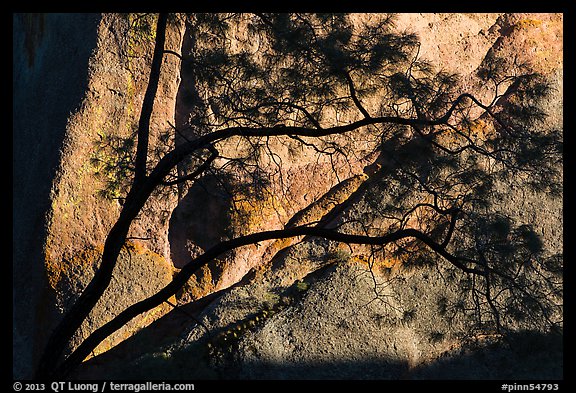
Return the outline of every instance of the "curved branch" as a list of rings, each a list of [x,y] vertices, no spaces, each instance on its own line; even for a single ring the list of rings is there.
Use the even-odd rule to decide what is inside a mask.
[[[197,270],[212,260],[227,252],[240,247],[268,240],[305,236],[320,237],[344,243],[351,244],[384,245],[405,238],[412,237],[422,242],[431,249],[458,268],[465,272],[485,276],[487,271],[466,266],[460,259],[446,251],[443,247],[424,233],[414,229],[405,229],[392,232],[383,236],[375,237],[363,235],[355,235],[342,233],[329,229],[315,227],[300,226],[286,229],[267,231],[248,235],[222,242],[214,246],[198,257],[187,263],[168,285],[152,296],[130,306],[110,321],[90,334],[62,364],[55,370],[55,376],[62,378],[66,377],[70,372],[88,356],[97,345],[136,316],[159,305],[179,290]]]
[[[356,106],[365,118],[371,118],[371,116],[370,115],[362,105],[357,96],[353,81],[350,75],[347,71],[343,71],[343,75],[345,76],[348,86],[351,98]]]
[[[166,54],[170,54],[175,56],[181,60],[183,60],[183,56],[180,54],[172,50],[164,50],[163,53]]]
[[[444,248],[448,245],[453,235],[456,223],[460,209],[458,208],[453,208],[451,214],[451,218],[448,230],[446,236],[444,240],[440,246]]]
[[[291,135],[317,137],[347,133],[369,125],[388,123],[392,124],[414,126],[431,126],[445,124],[461,101],[465,98],[471,98],[476,101],[470,94],[466,93],[458,97],[444,115],[440,118],[431,120],[385,116],[363,119],[344,125],[321,129],[314,129],[294,126],[249,128],[245,127],[234,127],[218,130],[193,140],[188,141],[177,147],[160,159],[150,174],[146,176],[146,157],[142,158],[147,149],[149,122],[150,118],[143,112],[140,123],[144,125],[139,128],[139,133],[136,163],[138,167],[132,188],[128,194],[117,222],[111,229],[106,240],[100,268],[89,285],[63,319],[51,337],[40,363],[38,376],[45,377],[51,374],[63,351],[65,344],[78,328],[110,283],[119,252],[126,238],[132,221],[139,213],[156,187],[164,182],[164,178],[184,159],[198,149],[208,148],[216,142],[235,136],[287,136]],[[430,248],[447,259],[456,266],[467,272],[480,272],[462,265],[460,261],[446,252],[444,248],[427,238]],[[154,58],[161,57],[163,52],[162,45],[157,43]],[[146,110],[152,112],[153,96],[150,103],[145,97]],[[156,92],[156,88],[148,88],[146,96]],[[410,236],[424,236],[417,231]],[[156,38],[163,43],[162,33]],[[161,15],[159,24],[167,18]],[[297,237],[305,233],[292,235]],[[155,77],[159,77],[159,71]],[[274,236],[280,236],[277,232]]]
[[[213,161],[219,157],[219,153],[217,149],[213,145],[209,145],[209,147],[211,154],[202,164],[198,166],[198,168],[189,174],[183,177],[170,181],[161,181],[160,185],[161,184],[165,186],[170,186],[179,184],[188,181],[194,180],[204,173],[210,166]]]
[[[444,124],[449,120],[453,112],[463,99],[472,97],[470,94],[466,93],[460,96],[454,101],[449,109],[442,117],[435,119],[424,119],[406,118],[395,116],[385,116],[365,118],[345,125],[331,127],[323,129],[292,126],[278,127],[264,127],[254,128],[238,126],[239,127],[230,127],[212,132],[199,138],[184,143],[165,155],[158,163],[156,167],[150,175],[152,182],[158,182],[158,177],[162,178],[176,165],[186,156],[196,150],[204,147],[209,144],[235,136],[253,137],[260,136],[296,136],[319,137],[347,133],[370,125],[383,124],[389,124],[413,126],[434,126]]]
[[[66,344],[81,325],[111,282],[113,271],[116,265],[118,256],[126,240],[131,223],[138,214],[154,188],[145,193],[140,192],[140,185],[147,182],[146,170],[151,116],[159,82],[166,31],[167,14],[160,14],[157,22],[155,46],[148,84],[142,106],[138,129],[138,141],[136,155],[134,180],[118,219],[109,232],[104,245],[100,267],[89,284],[77,300],[64,316],[50,337],[39,362],[36,377],[41,378],[49,377],[63,353]]]
[[[303,113],[310,122],[318,129],[323,129],[319,123],[312,115],[308,110],[300,105],[291,102],[275,101],[273,102],[263,102],[251,107],[242,109],[238,108],[233,109],[239,112],[244,113],[261,108],[273,106],[286,106],[297,110]]]

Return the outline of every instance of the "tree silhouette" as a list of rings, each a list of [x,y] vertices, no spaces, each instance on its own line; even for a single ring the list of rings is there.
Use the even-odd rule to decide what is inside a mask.
[[[560,191],[561,130],[547,130],[541,104],[549,92],[549,84],[526,65],[488,55],[477,75],[492,92],[488,103],[460,90],[458,76],[435,71],[432,65],[418,59],[419,43],[415,34],[393,32],[393,14],[357,25],[345,14],[196,14],[186,16],[192,52],[179,54],[164,47],[168,14],[158,15],[153,58],[137,131],[133,143],[116,143],[123,163],[118,182],[113,184],[114,195],[123,197],[122,211],[106,240],[101,264],[92,281],[53,332],[36,373],[41,378],[64,378],[104,339],[137,315],[161,304],[178,291],[196,271],[212,260],[239,247],[267,240],[306,236],[323,238],[341,243],[371,245],[374,254],[391,255],[413,265],[449,263],[469,281],[462,294],[466,304],[460,310],[474,315],[478,324],[500,331],[522,327],[561,329],[561,291],[562,257],[546,257],[540,237],[529,224],[518,223],[498,210],[494,202],[510,183],[557,195]],[[185,265],[169,284],[156,294],[133,305],[90,334],[69,356],[63,357],[64,348],[109,285],[119,253],[126,240],[130,226],[154,191],[161,189],[181,192],[203,176],[233,176],[234,187],[243,187],[257,197],[269,192],[273,174],[265,170],[264,159],[275,164],[281,176],[282,166],[268,143],[272,137],[315,150],[316,154],[345,162],[354,158],[353,140],[363,139],[368,147],[362,158],[371,161],[362,184],[351,198],[369,207],[370,215],[352,216],[337,225],[328,221],[305,223],[269,231],[240,234],[211,247]],[[166,146],[150,146],[150,120],[164,56],[178,56],[189,84],[181,87],[181,99],[190,109],[185,128],[173,126],[175,145],[165,136]],[[235,157],[223,157],[221,146],[233,139],[243,146]],[[240,26],[246,34],[241,46],[231,41],[232,30]],[[161,152],[153,155],[152,148],[160,148]]]

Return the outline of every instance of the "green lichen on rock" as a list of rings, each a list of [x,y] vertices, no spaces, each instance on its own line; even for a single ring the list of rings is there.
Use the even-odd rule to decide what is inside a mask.
[[[102,130],[97,130],[98,139],[94,143],[94,148],[90,158],[90,161],[94,171],[94,175],[102,181],[103,187],[97,191],[97,195],[105,199],[110,200],[118,199],[126,193],[130,180],[133,176],[133,156],[135,144],[134,132],[125,137],[107,133]]]

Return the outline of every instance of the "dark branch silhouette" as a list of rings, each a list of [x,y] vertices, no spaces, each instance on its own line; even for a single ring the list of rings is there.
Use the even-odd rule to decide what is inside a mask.
[[[392,33],[390,16],[378,23],[354,29],[345,15],[234,14],[227,16],[204,14],[190,16],[196,45],[190,54],[164,49],[168,15],[159,14],[149,80],[139,121],[132,181],[119,216],[106,238],[101,264],[90,284],[67,312],[51,336],[38,366],[37,377],[56,379],[67,377],[104,339],[138,315],[168,301],[198,269],[218,257],[237,248],[268,240],[299,237],[318,237],[342,243],[393,247],[397,254],[416,258],[421,254],[432,260],[436,256],[473,279],[472,295],[480,312],[484,298],[497,332],[506,328],[506,318],[526,319],[536,324],[544,320],[548,326],[559,327],[554,297],[562,296],[552,277],[559,273],[556,262],[543,257],[538,237],[530,227],[489,212],[490,200],[496,197],[495,179],[512,179],[528,174],[532,187],[557,192],[553,182],[562,148],[559,132],[536,130],[543,117],[536,104],[547,94],[546,83],[529,71],[510,77],[489,61],[478,75],[495,86],[494,97],[487,106],[470,93],[458,93],[455,76],[432,72],[429,65],[417,60],[419,47],[415,35]],[[373,136],[373,160],[367,177],[351,198],[362,198],[378,218],[388,223],[371,234],[371,223],[349,221],[333,227],[309,224],[243,235],[216,244],[184,266],[171,283],[147,299],[137,302],[91,333],[71,354],[62,359],[66,346],[109,285],[121,250],[127,240],[130,227],[156,189],[198,180],[207,173],[244,172],[252,179],[252,189],[266,188],[266,175],[258,161],[259,152],[266,151],[281,175],[281,165],[267,143],[270,137],[284,137],[331,159],[334,172],[333,155],[337,153],[347,160],[346,136],[361,131]],[[193,74],[197,90],[191,97],[190,135],[172,127],[182,141],[151,164],[149,146],[150,120],[157,92],[164,54],[181,58],[182,68]],[[248,22],[248,31],[259,35],[269,48],[257,63],[247,52],[227,52],[227,25],[237,19]],[[215,167],[216,158],[223,158],[218,145],[237,137],[250,146],[245,156],[229,158],[227,166]],[[356,120],[343,124],[331,115],[340,111],[356,111]],[[488,137],[477,137],[476,126],[480,122],[493,133]],[[345,225],[359,224],[362,235],[340,231]],[[359,92],[353,78],[372,83],[370,88]],[[365,96],[382,103],[375,109],[367,106]],[[175,178],[173,173],[186,163],[185,175]],[[512,82],[513,87],[502,93],[499,88]]]
[[[458,268],[465,272],[485,276],[487,271],[468,266],[468,263],[451,254],[425,234],[413,229],[407,229],[396,231],[384,236],[374,237],[341,233],[330,229],[302,226],[281,230],[269,231],[257,233],[222,242],[208,250],[203,254],[185,265],[169,284],[154,295],[131,306],[107,323],[93,332],[55,371],[56,375],[65,376],[86,358],[96,346],[111,334],[123,326],[134,317],[159,305],[171,296],[177,293],[194,273],[204,265],[221,255],[236,248],[268,240],[302,236],[320,237],[348,244],[384,245],[405,238],[412,237],[420,241]]]

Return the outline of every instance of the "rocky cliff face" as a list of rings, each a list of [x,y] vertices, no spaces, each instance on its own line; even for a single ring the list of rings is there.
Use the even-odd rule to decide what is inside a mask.
[[[330,242],[306,239],[298,241],[273,241],[242,248],[205,267],[173,301],[181,305],[181,311],[160,307],[140,316],[101,345],[92,360],[85,362],[77,377],[282,378],[308,378],[450,378],[456,375],[465,378],[559,378],[562,368],[560,351],[545,356],[543,369],[517,346],[493,347],[499,336],[481,336],[470,330],[471,320],[449,310],[459,299],[464,278],[446,267],[409,268],[391,260],[380,260],[377,269],[370,268],[364,250],[342,248]],[[52,325],[83,289],[97,268],[104,238],[118,214],[122,200],[122,164],[135,129],[146,84],[152,47],[154,18],[131,15],[15,16],[14,57],[14,167],[20,176],[14,176],[14,331],[15,378],[27,377]],[[131,304],[151,294],[171,280],[172,274],[198,253],[227,237],[323,219],[336,223],[369,210],[357,187],[372,174],[373,157],[360,154],[371,149],[358,140],[349,141],[357,156],[340,162],[280,139],[270,144],[276,158],[263,164],[272,182],[265,196],[225,192],[235,184],[206,176],[189,188],[154,195],[130,232],[131,241],[122,253],[112,285],[78,334],[81,338]],[[482,85],[475,73],[490,52],[530,64],[552,81],[553,93],[546,108],[549,128],[562,128],[562,14],[400,14],[395,28],[417,33],[421,43],[418,55],[443,70],[460,74],[462,90],[487,98],[491,87]],[[164,57],[159,93],[154,107],[152,140],[157,156],[179,141],[170,124],[184,131],[194,104],[191,77],[176,56]],[[550,255],[562,251],[562,200],[511,187],[498,207],[538,228]],[[184,17],[174,17],[169,24],[167,48],[185,54],[193,45]],[[233,158],[241,147],[235,139],[220,153]],[[22,312],[24,298],[31,299],[35,315]],[[544,342],[518,332],[518,342]],[[355,23],[380,16],[357,14]],[[490,361],[509,366],[506,372],[490,366]],[[240,43],[244,34],[240,25],[234,35]],[[192,301],[210,295],[201,307]],[[559,345],[554,338],[546,338],[549,345]],[[277,163],[282,161],[282,175],[277,174]],[[516,368],[507,363],[526,360]]]
[[[46,281],[43,249],[48,233],[46,226],[46,215],[51,205],[51,192],[59,163],[69,115],[78,109],[86,92],[89,60],[97,39],[97,29],[101,15],[57,15],[28,14],[14,15],[13,56],[13,273],[13,337],[14,377],[29,376],[35,353],[43,345],[36,340],[38,324],[46,307],[44,291]]]
[[[62,313],[87,285],[97,267],[105,238],[120,210],[122,148],[133,137],[148,77],[149,56],[153,42],[153,20],[140,19],[132,15],[27,15],[14,15],[14,154],[15,181],[14,188],[14,244],[15,376],[29,376],[48,335]],[[78,334],[82,337],[137,300],[149,296],[172,279],[167,238],[168,219],[176,201],[165,198],[151,202],[146,215],[133,227],[132,238],[149,238],[144,247],[137,242],[127,246],[118,266],[119,273],[111,287],[107,301],[100,303]],[[179,65],[175,59],[166,58],[152,122],[158,133],[165,131],[174,115],[174,99],[178,83]],[[166,310],[162,308],[140,318],[118,336],[103,344],[98,352],[111,346]],[[178,49],[181,38],[178,22],[173,21],[166,43]],[[138,288],[130,286],[137,275]]]

